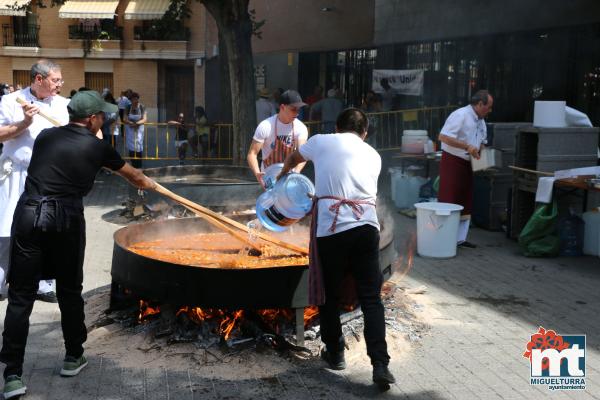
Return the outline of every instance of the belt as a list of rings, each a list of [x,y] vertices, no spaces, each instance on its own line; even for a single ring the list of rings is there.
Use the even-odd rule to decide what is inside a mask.
[[[32,195],[24,193],[19,201],[25,205],[28,203],[36,206],[33,227],[38,228],[45,232],[48,228],[48,220],[47,216],[50,212],[49,205],[54,204],[55,215],[56,231],[61,232],[64,228],[68,229],[70,226],[70,218],[65,218],[67,215],[64,209],[65,206],[69,208],[74,208],[81,211],[83,210],[83,203],[81,198],[73,197],[47,196]]]

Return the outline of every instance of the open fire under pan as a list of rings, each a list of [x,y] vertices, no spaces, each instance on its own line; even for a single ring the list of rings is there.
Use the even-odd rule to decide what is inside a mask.
[[[308,306],[308,265],[243,269],[198,267],[171,263],[147,257],[129,251],[128,247],[136,242],[155,240],[175,235],[193,234],[215,232],[213,228],[200,218],[183,218],[132,225],[118,230],[114,235],[114,246],[111,272],[112,278],[111,309],[126,288],[128,293],[127,297],[172,305],[211,308],[244,309],[295,308],[297,343],[303,346],[304,334],[304,308]],[[393,262],[396,255],[393,243],[392,225],[383,223],[380,244],[380,265],[386,281],[391,275]]]

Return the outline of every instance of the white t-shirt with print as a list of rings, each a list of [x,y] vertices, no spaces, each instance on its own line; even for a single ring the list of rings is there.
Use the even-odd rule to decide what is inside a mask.
[[[351,133],[316,134],[298,149],[304,159],[313,161],[315,170],[315,196],[335,196],[351,200],[365,200],[375,204],[376,202],[378,177],[381,169],[381,157],[372,147],[355,134]],[[367,204],[361,205],[364,211],[360,220],[356,219],[350,206],[343,204],[340,208],[335,232],[329,232],[335,214],[328,209],[337,200],[324,199],[319,201],[317,237],[322,237],[345,231],[362,225],[369,224],[379,229],[379,225],[375,207]]]
[[[265,160],[271,153],[275,146],[275,125],[276,123],[277,136],[282,140],[284,140],[287,145],[291,145],[292,141],[292,131],[297,143],[299,139],[307,140],[308,136],[308,131],[306,126],[299,119],[294,119],[291,123],[287,124],[282,123],[277,117],[277,115],[274,115],[262,121],[257,127],[253,138],[256,142],[263,143],[262,150],[262,159]],[[263,165],[260,170],[264,170]]]
[[[487,130],[485,120],[478,117],[471,105],[467,105],[452,112],[447,119],[440,133],[467,143],[479,149],[482,143],[487,144]],[[471,159],[465,150],[448,145],[442,142],[442,150],[466,160]]]

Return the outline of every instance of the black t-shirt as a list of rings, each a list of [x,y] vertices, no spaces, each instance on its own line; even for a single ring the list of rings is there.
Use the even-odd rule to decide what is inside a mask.
[[[25,185],[25,192],[31,195],[71,197],[83,197],[91,190],[97,173],[102,166],[115,170],[120,170],[126,163],[107,141],[99,139],[84,127],[70,124],[66,126],[47,129],[41,132],[35,140],[32,156]]]
[[[183,124],[178,126],[176,136],[176,140],[180,141],[187,140],[188,138],[187,133],[187,129],[184,124],[186,123],[181,123]]]

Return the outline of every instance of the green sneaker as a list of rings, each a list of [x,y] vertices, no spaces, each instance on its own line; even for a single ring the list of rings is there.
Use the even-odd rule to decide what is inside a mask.
[[[66,356],[64,360],[63,367],[60,372],[60,375],[64,377],[69,377],[76,376],[88,363],[85,357],[82,355],[81,357],[77,358],[70,356]]]
[[[21,377],[17,375],[10,375],[5,379],[5,383],[3,393],[4,399],[9,399],[18,396],[24,395],[26,392],[26,387],[23,383]]]

